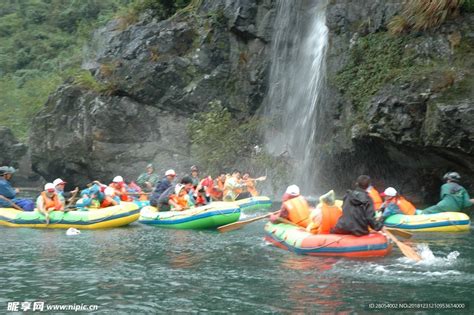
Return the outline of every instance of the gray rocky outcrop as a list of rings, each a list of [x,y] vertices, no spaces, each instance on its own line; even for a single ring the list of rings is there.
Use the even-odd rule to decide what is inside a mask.
[[[442,176],[447,171],[456,170],[462,174],[465,184],[473,188],[474,160],[472,153],[474,146],[472,128],[474,121],[474,106],[472,84],[474,76],[474,66],[472,60],[474,56],[474,16],[468,13],[447,22],[437,30],[398,36],[385,36],[387,22],[400,10],[401,1],[333,1],[328,10],[328,25],[330,29],[330,46],[328,54],[328,96],[326,109],[332,123],[329,133],[334,135],[332,143],[324,147],[321,180],[329,187],[349,187],[358,174],[367,173],[375,179],[375,185],[381,189],[391,185],[397,188],[419,203],[433,202],[437,199]],[[364,75],[363,71],[370,71],[371,67],[364,67],[365,60],[369,60],[372,47],[366,46],[366,52],[369,57],[357,55],[357,45],[364,43],[378,45],[377,39],[392,41],[399,48],[400,58],[395,58],[399,64],[393,65],[394,60],[388,51],[382,58],[386,58],[386,67],[394,71],[393,76],[383,82],[373,95],[361,100],[348,93],[349,86],[338,81],[338,76],[345,71]],[[452,35],[460,35],[461,41],[453,46]],[[374,62],[373,67],[381,72],[386,70],[383,66]],[[352,84],[360,84],[361,88],[366,88],[354,75]],[[356,63],[353,58],[360,58]]]
[[[30,137],[31,156],[34,170],[48,179],[61,176],[80,185],[96,178],[109,179],[118,172],[130,181],[148,162],[153,162],[160,172],[175,166],[182,174],[193,162],[186,126],[193,114],[204,111],[211,101],[219,101],[237,117],[255,115],[264,100],[268,85],[269,53],[276,2],[268,0],[204,1],[197,10],[162,21],[145,12],[134,25],[127,25],[120,19],[112,21],[97,31],[85,52],[83,67],[92,74],[96,83],[87,85],[87,80],[68,81],[55,92],[33,122]],[[394,186],[417,201],[430,202],[436,200],[441,177],[445,171],[454,170],[460,171],[471,189],[474,182],[473,138],[474,118],[473,102],[474,18],[471,12],[446,23],[437,30],[393,37],[386,35],[387,24],[402,6],[402,0],[330,0],[327,9],[327,23],[330,32],[327,59],[328,82],[323,120],[315,123],[324,124],[327,135],[318,138],[329,140],[320,145],[319,173],[314,175],[323,190],[336,187],[341,192],[350,185],[358,174],[367,173],[375,179],[376,187]],[[365,80],[377,88],[368,86],[356,78],[380,77],[379,81]],[[362,97],[357,95],[358,86],[369,91]],[[388,41],[387,51],[373,49]],[[460,43],[453,42],[453,35],[460,35]]]
[[[21,157],[26,154],[27,148],[24,144],[19,142],[15,137],[10,129],[5,127],[0,127],[0,139],[3,139],[0,143],[0,165],[9,165],[18,168],[18,162]]]
[[[13,178],[13,185],[25,187],[39,187],[41,181],[40,177],[32,172],[30,156],[28,151],[28,147],[17,139],[9,128],[4,127],[0,127],[0,165],[5,165],[14,167],[17,171]]]
[[[84,81],[67,82],[52,95],[43,109],[33,121],[30,138],[33,166],[36,172],[48,178],[62,176],[78,184],[84,184],[95,178],[109,179],[118,172],[130,181],[151,161],[160,173],[172,167],[185,172],[194,162],[190,155],[187,123],[194,113],[203,112],[211,101],[219,101],[239,118],[256,112],[265,94],[266,87],[265,82],[268,63],[267,52],[271,35],[272,17],[274,11],[272,1],[241,1],[204,1],[200,8],[188,14],[179,13],[166,21],[157,21],[148,13],[142,14],[138,23],[126,26],[121,19],[112,21],[96,32],[86,51],[83,67],[92,73],[97,84],[90,87]]]

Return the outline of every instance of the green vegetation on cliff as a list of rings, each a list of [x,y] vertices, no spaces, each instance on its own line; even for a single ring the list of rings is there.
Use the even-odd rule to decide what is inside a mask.
[[[196,114],[187,127],[191,142],[191,155],[196,158],[196,164],[200,165],[204,171],[214,176],[222,172],[229,172],[238,165],[243,172],[250,172],[252,176],[259,176],[270,173],[275,177],[268,180],[271,184],[273,191],[285,185],[285,180],[288,176],[288,172],[291,168],[288,159],[282,156],[276,157],[264,152],[262,148],[262,142],[260,129],[266,122],[254,117],[243,121],[237,119],[219,102],[210,102],[207,111]]]
[[[0,1],[0,92],[0,125],[11,128],[17,137],[25,139],[31,117],[42,107],[48,97],[64,79],[78,72],[82,58],[82,46],[89,40],[94,29],[104,24],[113,17],[121,16],[126,17],[133,13],[136,18],[141,11],[148,10],[160,19],[169,17],[178,10],[184,8],[190,0],[24,0],[20,1],[12,0]]]
[[[438,92],[443,91],[442,96],[451,95],[453,91],[461,91],[466,84],[472,77],[472,62],[474,54],[473,42],[467,38],[462,38],[460,33],[456,31],[446,36],[446,40],[452,45],[435,52],[423,51],[426,47],[435,47],[439,44],[433,38],[416,35],[409,35],[394,36],[386,32],[372,33],[358,39],[350,51],[350,57],[344,68],[332,79],[336,86],[348,97],[359,112],[363,112],[371,98],[383,87],[388,84],[400,84],[422,80],[430,80],[429,86],[432,92]],[[466,93],[457,95],[462,98]]]
[[[350,58],[345,67],[336,75],[335,80],[336,85],[352,100],[356,108],[362,109],[370,98],[384,85],[389,81],[404,76],[412,72],[415,65],[413,62],[413,55],[406,52],[404,48],[410,37],[397,37],[391,36],[387,33],[382,32],[370,34],[357,40],[356,44],[351,49],[350,54]]]
[[[28,130],[29,120],[41,107],[45,102],[49,94],[54,91],[61,82],[76,69],[80,66],[83,43],[88,40],[93,29],[103,24],[115,14],[122,7],[128,4],[130,0],[75,0],[71,1],[55,0],[38,0],[16,1],[0,1],[0,73],[2,77],[0,81],[0,125],[10,127],[17,136],[24,139]]]

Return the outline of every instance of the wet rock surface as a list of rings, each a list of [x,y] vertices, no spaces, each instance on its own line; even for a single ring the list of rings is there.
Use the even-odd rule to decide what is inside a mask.
[[[137,24],[126,26],[119,20],[112,21],[105,27],[96,31],[87,52],[83,67],[92,73],[103,89],[101,93],[68,82],[55,92],[33,122],[30,140],[34,170],[48,178],[64,177],[78,184],[85,184],[96,178],[108,179],[119,173],[131,181],[150,161],[160,173],[171,167],[184,171],[195,162],[189,154],[187,123],[193,114],[205,110],[211,101],[219,101],[238,117],[252,115],[259,107],[265,94],[268,60],[267,55],[272,27],[274,10],[272,1],[204,1],[200,8],[191,14],[178,14],[166,21],[157,21],[147,13],[143,14]]]
[[[328,55],[328,98],[326,110],[333,123],[329,133],[334,135],[332,143],[325,146],[322,155],[321,177],[322,187],[350,187],[358,175],[364,173],[371,175],[377,187],[383,189],[389,186],[394,186],[420,204],[437,201],[442,176],[446,171],[457,170],[463,177],[463,182],[471,191],[474,187],[474,160],[471,155],[474,148],[472,128],[474,121],[472,82],[474,70],[472,59],[474,48],[472,37],[474,16],[468,13],[444,24],[436,31],[408,35],[408,39],[402,46],[402,52],[413,66],[414,73],[395,74],[388,80],[371,96],[361,102],[357,103],[336,80],[331,80],[350,65],[354,47],[364,38],[386,32],[386,24],[400,7],[400,1],[375,2],[353,1],[333,1],[334,6],[329,5],[328,20],[331,37]],[[459,33],[462,41],[453,46],[452,37]],[[387,57],[387,64],[393,61]]]
[[[211,101],[219,101],[237,117],[257,114],[268,90],[269,53],[276,3],[270,0],[252,1],[233,1],[204,1],[198,10],[191,14],[178,14],[169,20],[159,21],[146,12],[135,25],[125,25],[117,19],[96,32],[90,44],[83,65],[104,89],[99,92],[67,82],[55,92],[33,122],[30,139],[33,169],[48,179],[61,176],[80,185],[96,178],[111,178],[118,173],[131,180],[151,161],[160,173],[173,166],[183,173],[193,164],[186,125],[193,114],[205,110]],[[375,91],[363,99],[354,99],[335,78],[354,61],[354,51],[365,39],[387,33],[386,25],[400,10],[403,1],[332,0],[327,7],[327,24],[330,31],[327,58],[327,94],[322,121],[326,131],[318,158],[320,171],[315,176],[321,189],[337,188],[341,192],[350,187],[357,176],[365,172],[373,177],[378,188],[393,186],[422,203],[434,201],[437,197],[441,176],[448,171],[455,170],[461,173],[468,188],[474,188],[473,130],[474,117],[472,87],[474,72],[473,68],[474,16],[467,13],[434,31],[409,35],[399,44],[401,63],[414,64],[413,73],[390,72],[391,60],[387,57],[388,73]],[[365,55],[356,56],[363,65]],[[459,33],[460,43],[452,41]]]

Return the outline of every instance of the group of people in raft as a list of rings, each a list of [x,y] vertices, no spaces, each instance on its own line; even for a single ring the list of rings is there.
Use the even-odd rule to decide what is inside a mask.
[[[221,174],[214,180],[211,176],[199,177],[199,169],[195,166],[191,166],[191,175],[185,176],[175,185],[176,173],[173,169],[167,170],[161,180],[150,163],[145,172],[139,176],[136,182],[126,183],[122,176],[115,176],[109,185],[105,185],[97,181],[92,182],[89,187],[80,191],[77,187],[72,191],[67,192],[64,190],[66,182],[59,178],[50,183],[45,184],[44,189],[37,198],[35,204],[32,200],[15,198],[20,190],[12,187],[10,181],[16,170],[12,167],[6,166],[0,167],[0,208],[15,208],[26,211],[33,211],[35,207],[46,216],[51,211],[63,211],[71,205],[78,210],[87,210],[97,208],[102,208],[117,205],[122,201],[132,202],[136,199],[143,200],[150,200],[150,204],[156,207],[158,211],[183,210],[196,206],[205,205],[212,201],[233,201],[259,195],[255,182],[265,180],[265,176],[254,179],[246,172],[242,177],[240,171],[235,170],[230,174]]]
[[[190,167],[191,175],[185,176],[175,185],[176,173],[173,169],[168,169],[160,180],[150,163],[145,172],[139,176],[136,183],[126,184],[122,176],[116,176],[108,186],[96,181],[81,191],[77,188],[69,192],[64,191],[66,182],[58,178],[51,183],[47,183],[35,203],[31,200],[17,198],[19,188],[13,188],[10,181],[16,170],[9,166],[0,166],[0,208],[15,208],[27,211],[33,211],[35,207],[46,216],[51,210],[63,211],[78,198],[74,206],[79,210],[87,210],[93,208],[100,208],[117,205],[122,201],[132,201],[139,196],[141,200],[149,198],[151,205],[156,207],[158,211],[183,210],[196,206],[204,205],[216,200],[233,201],[259,195],[255,187],[257,181],[264,181],[266,177],[250,178],[248,172],[241,177],[240,171],[235,170],[230,174],[221,174],[214,180],[211,176],[199,177],[199,169],[195,166]],[[441,187],[440,201],[435,205],[423,210],[417,210],[414,205],[398,193],[395,188],[389,187],[381,194],[373,187],[369,176],[363,174],[357,178],[354,190],[348,190],[343,199],[342,209],[336,205],[334,192],[331,191],[320,198],[320,202],[314,210],[310,208],[307,201],[300,193],[299,186],[293,185],[288,187],[282,199],[282,206],[279,212],[271,217],[272,222],[288,220],[314,233],[332,233],[362,235],[368,234],[369,228],[376,230],[382,229],[384,219],[391,215],[399,213],[408,215],[436,213],[450,211],[460,211],[474,204],[474,199],[470,199],[468,192],[459,183],[462,177],[456,172],[447,172],[443,178],[445,182]],[[377,219],[375,212],[381,214]]]
[[[470,199],[467,190],[459,184],[461,177],[457,172],[447,172],[443,178],[445,182],[441,187],[440,201],[435,205],[423,210],[417,210],[414,205],[398,193],[395,188],[389,187],[381,194],[372,186],[370,176],[362,175],[357,178],[354,190],[348,190],[343,199],[342,209],[336,205],[334,190],[320,197],[317,208],[311,209],[306,199],[300,193],[299,187],[295,185],[289,186],[283,196],[281,209],[278,213],[271,216],[270,220],[274,223],[289,221],[304,228],[312,234],[340,234],[367,235],[371,229],[378,231],[382,229],[384,220],[391,215],[396,214],[416,215],[421,214],[429,214],[452,211],[460,211],[473,205],[474,199]]]

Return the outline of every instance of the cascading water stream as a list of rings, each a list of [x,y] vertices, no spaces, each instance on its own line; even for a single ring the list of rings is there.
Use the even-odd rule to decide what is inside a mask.
[[[289,157],[293,168],[291,176],[288,180],[301,186],[306,193],[312,192],[315,186],[316,160],[318,137],[318,124],[320,126],[322,98],[325,76],[325,58],[328,39],[328,29],[325,24],[327,0],[313,1],[302,1],[280,0],[278,2],[274,29],[275,33],[272,44],[271,66],[269,88],[264,107],[264,115],[270,122],[265,132],[266,148],[270,154],[277,156],[281,155]]]

